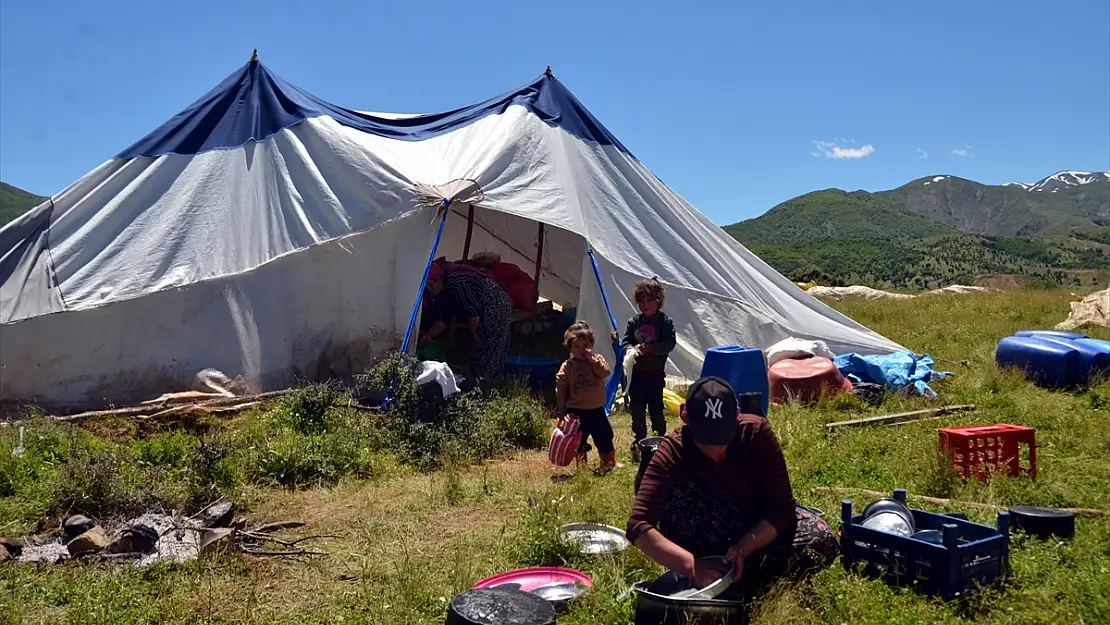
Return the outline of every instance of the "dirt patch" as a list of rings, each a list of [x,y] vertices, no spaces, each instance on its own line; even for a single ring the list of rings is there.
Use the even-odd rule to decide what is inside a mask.
[[[559,472],[551,464],[545,454],[537,452],[524,452],[506,460],[487,465],[490,473],[510,482],[518,484],[524,483],[542,487],[550,483],[551,476]],[[483,467],[476,467],[470,470],[471,474],[483,472]]]

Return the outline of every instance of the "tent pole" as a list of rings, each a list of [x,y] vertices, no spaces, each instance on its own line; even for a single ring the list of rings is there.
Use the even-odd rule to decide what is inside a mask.
[[[534,274],[535,296],[535,302],[538,304],[540,297],[540,282],[542,271],[542,260],[544,248],[545,230],[545,224],[541,222],[538,228],[538,246],[536,262]],[[534,314],[538,314],[538,308]]]
[[[474,222],[474,218],[475,210],[473,204],[469,204],[467,228],[465,238],[463,254],[463,260],[469,260]]]
[[[606,414],[610,414],[619,391],[624,388],[623,355],[619,337],[617,323],[612,311],[598,262],[592,248],[587,241],[586,246],[586,252],[592,266],[594,274],[612,329],[612,344],[616,361],[614,365],[612,374],[606,384],[607,401],[605,406]]]
[[[449,198],[442,198],[442,204],[440,222],[422,275],[417,294],[410,316],[406,332],[404,336],[401,349],[402,353],[408,353],[409,348],[416,325],[417,318],[421,310],[422,300],[428,280],[431,267],[435,260],[437,251],[441,240],[447,218],[450,212],[450,202]]]

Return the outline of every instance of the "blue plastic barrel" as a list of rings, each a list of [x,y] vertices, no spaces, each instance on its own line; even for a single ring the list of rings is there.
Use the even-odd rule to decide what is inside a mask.
[[[1110,355],[1110,341],[1090,338],[1083,338],[1079,339],[1075,339],[1075,342],[1091,346],[1104,352]]]
[[[1015,333],[1014,336],[1021,337],[1030,337],[1034,338],[1041,337],[1049,337],[1066,339],[1071,340],[1083,338],[1087,338],[1086,335],[1076,333],[1050,330],[1023,330]]]
[[[1082,341],[1090,341],[1090,339],[1067,340],[1043,335],[1039,335],[1031,338],[1059,344],[1074,349],[1079,353],[1083,366],[1082,376],[1086,382],[1091,374],[1096,374],[1110,371],[1110,350],[1105,350],[1097,346],[1088,344]]]
[[[761,393],[763,415],[767,415],[770,398],[770,392],[765,355],[760,348],[747,348],[735,345],[710,348],[706,353],[700,377],[717,377],[727,381],[738,395],[745,393]]]
[[[508,356],[505,363],[505,374],[507,378],[520,380],[532,388],[538,388],[554,384],[559,365],[559,360],[552,358],[521,356]]]
[[[996,350],[996,362],[1001,367],[1013,367],[1024,370],[1028,378],[1044,386],[1056,388],[1067,388],[1086,383],[1086,378],[1083,374],[1085,367],[1077,349],[1058,343],[1032,337],[1014,337],[1003,338],[999,343]]]

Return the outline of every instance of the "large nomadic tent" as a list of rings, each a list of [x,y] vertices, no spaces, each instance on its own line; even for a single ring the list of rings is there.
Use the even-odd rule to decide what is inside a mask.
[[[212,367],[261,391],[295,381],[361,370],[403,341],[430,256],[456,258],[482,251],[498,251],[504,260],[529,269],[541,255],[540,292],[554,302],[578,303],[578,317],[607,332],[612,326],[601,286],[618,323],[632,315],[631,286],[642,277],[656,277],[668,287],[667,309],[680,335],[670,365],[672,373],[696,378],[706,348],[724,343],[766,347],[788,336],[825,340],[836,352],[890,353],[901,347],[814,299],[753,255],[655,177],[549,71],[521,88],[476,105],[437,114],[412,116],[365,113],[334,106],[280,79],[254,58],[177,116],[0,231],[0,400],[54,407],[82,407],[141,400],[190,386],[198,371]]]

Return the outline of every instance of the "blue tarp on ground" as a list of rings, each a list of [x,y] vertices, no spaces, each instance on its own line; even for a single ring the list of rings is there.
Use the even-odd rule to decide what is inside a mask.
[[[844,354],[836,357],[834,363],[841,372],[855,383],[864,382],[882,384],[890,390],[897,391],[912,387],[921,395],[932,398],[937,396],[928,383],[932,380],[938,380],[952,373],[933,370],[934,360],[928,353],[918,357],[911,351],[903,351],[888,355],[870,355],[866,356],[855,353]]]

